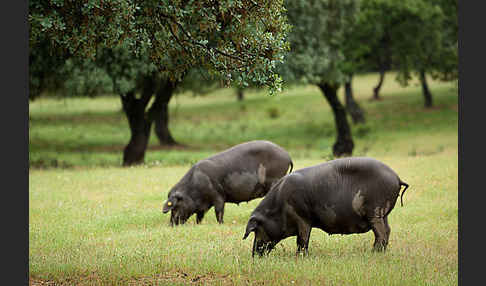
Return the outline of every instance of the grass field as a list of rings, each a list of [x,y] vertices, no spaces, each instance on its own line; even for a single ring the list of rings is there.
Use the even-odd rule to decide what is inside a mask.
[[[191,218],[187,224],[174,228],[168,226],[169,217],[160,211],[170,189],[184,174],[192,163],[232,145],[252,139],[269,139],[286,148],[293,158],[297,169],[329,160],[335,137],[332,113],[318,89],[312,86],[292,88],[275,97],[267,97],[263,91],[249,91],[243,103],[237,102],[233,90],[220,90],[203,97],[194,98],[189,94],[181,94],[171,102],[171,129],[176,140],[184,144],[186,148],[164,149],[158,146],[156,138],[152,138],[144,166],[120,168],[122,150],[129,137],[128,127],[117,97],[104,97],[96,99],[41,99],[29,104],[29,273],[32,284],[48,283],[70,285],[184,285],[191,284],[248,285],[458,285],[458,133],[457,91],[451,85],[431,82],[436,107],[425,111],[419,87],[414,85],[401,89],[388,74],[383,89],[383,101],[376,102],[368,101],[378,75],[370,74],[355,79],[355,96],[368,115],[366,125],[352,127],[356,146],[354,154],[374,157],[390,165],[411,188],[404,194],[404,207],[398,203],[390,215],[391,235],[387,253],[372,253],[373,233],[330,236],[315,228],[311,235],[308,258],[295,257],[295,237],[282,241],[268,257],[251,259],[252,234],[248,240],[242,240],[247,220],[260,199],[238,205],[227,204],[225,210],[225,225],[218,225],[212,208],[200,225],[195,225],[195,218]]]

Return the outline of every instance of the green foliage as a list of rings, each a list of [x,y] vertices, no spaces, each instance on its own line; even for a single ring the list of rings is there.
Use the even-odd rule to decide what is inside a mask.
[[[188,92],[192,92],[194,96],[203,96],[208,94],[224,86],[224,82],[221,77],[216,76],[208,74],[207,70],[200,68],[193,68],[188,71],[183,80],[178,85],[176,92],[179,93]]]
[[[76,61],[73,59],[68,59],[60,71],[68,76],[63,83],[63,85],[65,96],[86,96],[93,97],[101,95],[112,94],[113,92],[113,84],[112,80],[105,70],[96,66],[92,61]]]
[[[139,53],[135,57],[127,45],[121,45],[113,48],[105,48],[100,50],[97,54],[95,61],[96,66],[106,71],[113,83],[113,89],[116,94],[123,95],[132,90],[139,91],[143,88],[139,83],[141,82],[144,77],[148,76],[157,71],[156,66],[151,62],[147,53]],[[159,78],[164,76],[158,72]]]
[[[30,49],[29,56],[29,99],[32,100],[38,97],[43,92],[54,89],[55,90],[61,86],[66,79],[67,75],[59,72],[65,62],[65,60],[56,56],[50,49],[47,41],[43,41],[43,43],[34,49]]]
[[[458,18],[457,9],[458,1],[452,0],[434,0],[433,3],[441,8],[444,17],[441,26],[442,37],[441,38],[441,49],[435,52],[440,54],[435,59],[437,60],[433,63],[433,67],[430,73],[432,77],[444,81],[458,81]]]
[[[343,83],[345,79],[342,67],[343,62],[346,60],[343,54],[342,47],[346,41],[346,36],[351,28],[358,11],[358,1],[354,0],[336,1],[337,0],[315,1],[301,1],[286,1],[289,23],[293,26],[289,36],[291,51],[285,58],[285,62],[281,67],[282,74],[285,80],[290,82],[295,81],[300,81],[306,83],[318,84],[326,82],[335,83]]]
[[[398,68],[399,74],[398,81],[406,85],[411,78],[411,72],[418,72],[421,70],[432,70],[434,62],[440,61],[441,40],[442,33],[441,28],[441,24],[443,17],[440,7],[431,5],[425,1],[411,1],[401,2],[409,5],[394,6],[398,15],[391,20],[396,22],[393,28],[392,41],[392,62],[394,67]],[[405,18],[408,20],[399,22],[398,18]]]
[[[399,0],[371,0],[362,2],[351,43],[352,46],[363,45],[357,51],[348,46],[347,53],[354,59],[364,58],[366,60],[361,67],[372,68],[380,61],[391,61],[392,67],[398,71],[397,79],[402,85],[407,85],[413,74],[423,70],[438,78],[445,80],[450,80],[457,76],[457,8],[451,1]]]
[[[98,50],[95,60],[79,58],[71,58],[65,61],[65,63],[59,67],[59,71],[56,75],[59,88],[56,92],[61,96],[93,96],[111,94],[123,95],[131,91],[140,92],[144,86],[140,83],[144,77],[152,76],[159,83],[166,80],[157,70],[156,66],[152,63],[146,54],[142,55],[134,56],[126,46],[120,46],[110,49],[107,48]],[[220,82],[206,74],[208,72],[201,68],[193,68],[186,73],[181,82],[178,83],[176,93],[190,91],[198,95],[203,95],[221,86]]]
[[[153,0],[139,1],[120,0],[102,1],[44,1],[36,0],[29,2],[30,45],[31,51],[40,46],[45,46],[54,55],[61,58],[76,56],[93,59],[100,49],[125,45],[135,55],[147,56],[163,76],[177,81],[192,67],[201,66],[228,81],[237,80],[230,75],[237,73],[242,75],[241,81],[248,79],[268,85],[275,89],[279,88],[278,75],[275,74],[275,65],[282,60],[283,54],[288,48],[285,38],[288,29],[282,0],[262,1],[229,0],[225,1],[157,1]]]

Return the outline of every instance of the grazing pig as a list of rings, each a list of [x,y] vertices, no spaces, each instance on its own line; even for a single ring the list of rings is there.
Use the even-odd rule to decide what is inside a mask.
[[[228,202],[238,204],[242,202],[265,196],[275,182],[286,174],[290,165],[290,173],[294,165],[287,151],[281,147],[269,141],[250,141],[233,147],[196,163],[169,192],[168,198],[163,207],[163,213],[171,212],[170,225],[184,224],[191,215],[196,213],[196,223],[200,223],[207,211],[214,206],[218,223],[223,224],[224,204]]]
[[[405,186],[402,195],[408,187],[393,170],[381,162],[371,158],[361,157],[351,157],[332,160],[328,162],[294,171],[280,179],[273,187],[252,213],[248,222],[243,239],[246,239],[251,232],[255,232],[253,244],[252,257],[256,251],[260,256],[271,251],[278,242],[290,236],[297,236],[297,254],[303,251],[304,255],[308,254],[308,247],[311,228],[316,227],[330,234],[343,234],[364,233],[372,230],[375,236],[374,251],[386,250],[390,233],[390,227],[388,223],[388,215],[394,207],[402,186]]]

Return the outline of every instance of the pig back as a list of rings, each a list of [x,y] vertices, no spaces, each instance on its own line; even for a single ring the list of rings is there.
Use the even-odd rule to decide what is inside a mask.
[[[344,234],[365,232],[370,229],[369,218],[377,216],[385,217],[394,207],[400,188],[398,176],[388,167],[379,161],[369,158],[345,158],[328,162],[296,171],[295,173],[300,174],[299,183],[294,180],[289,201],[300,215],[308,220],[315,227],[320,228],[329,233],[340,233]]]
[[[236,146],[208,158],[200,165],[206,165],[205,170],[209,176],[219,184],[220,190],[224,196],[226,201],[236,203],[262,197],[266,194],[274,182],[284,176],[287,172],[291,163],[290,155],[281,147],[269,141],[250,141]]]

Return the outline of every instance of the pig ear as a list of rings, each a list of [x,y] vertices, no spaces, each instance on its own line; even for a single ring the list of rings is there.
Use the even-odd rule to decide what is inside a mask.
[[[173,200],[175,201],[179,200],[183,200],[183,196],[179,193],[175,193],[173,197],[177,200]]]
[[[243,240],[245,240],[251,232],[255,231],[257,229],[258,225],[258,220],[257,222],[254,218],[250,218],[250,219],[247,225],[246,231],[244,235]]]

